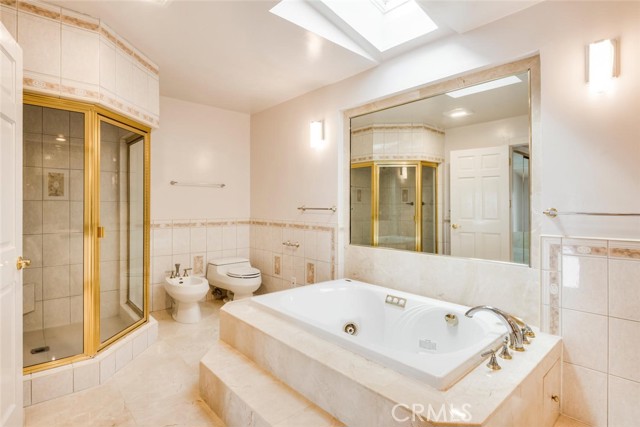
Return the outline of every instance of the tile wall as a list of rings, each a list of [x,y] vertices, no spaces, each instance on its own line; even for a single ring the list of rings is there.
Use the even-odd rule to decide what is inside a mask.
[[[562,413],[592,426],[624,427],[637,425],[640,414],[640,408],[637,404],[640,400],[640,345],[637,338],[640,334],[640,241],[604,240],[573,238],[542,237],[542,330],[562,336],[564,347]]]
[[[164,280],[174,268],[175,263],[180,263],[181,275],[184,268],[192,268],[192,274],[202,276],[206,275],[206,268],[208,261],[219,258],[230,257],[239,257],[250,258],[250,221],[246,219],[216,219],[214,220],[156,220],[151,223],[151,307],[152,311],[162,310],[171,307],[171,301],[164,288]]]
[[[24,256],[32,261],[31,267],[24,270],[24,332],[66,325],[83,320],[83,211],[84,115],[77,113],[26,105],[24,117],[24,181],[23,238]]]
[[[216,219],[214,220],[158,220],[152,222],[152,251],[151,258],[152,272],[151,281],[152,311],[162,310],[171,307],[171,301],[164,289],[164,281],[177,263],[181,264],[181,275],[184,268],[192,268],[193,275],[205,275],[207,264],[210,260],[227,257],[241,257],[250,259],[252,266],[261,270],[263,283],[258,292],[271,292],[333,279],[337,277],[336,244],[336,225],[326,224],[235,219],[227,220]],[[292,245],[284,245],[287,241]]]
[[[100,20],[43,2],[32,0],[0,0],[1,21],[24,50],[24,86],[25,90],[100,104],[155,128],[159,125],[159,72],[157,66]]]
[[[337,277],[336,236],[336,225],[301,222],[293,222],[258,220],[252,220],[250,237],[251,249],[250,253],[252,265],[261,270],[263,279],[263,287],[260,292],[271,292],[334,279]]]
[[[355,163],[376,160],[422,160],[440,163],[444,161],[444,131],[422,124],[395,124],[393,125],[372,125],[353,129],[351,135],[351,161]]]

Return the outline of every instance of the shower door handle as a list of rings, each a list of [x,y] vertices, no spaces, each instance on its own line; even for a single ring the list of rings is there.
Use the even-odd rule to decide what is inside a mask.
[[[19,256],[16,262],[16,266],[17,270],[21,270],[26,267],[29,267],[31,264],[31,260],[27,259],[25,259],[21,256]]]
[[[101,226],[98,226],[97,229],[97,237],[100,238],[104,238],[105,236],[105,228]]]

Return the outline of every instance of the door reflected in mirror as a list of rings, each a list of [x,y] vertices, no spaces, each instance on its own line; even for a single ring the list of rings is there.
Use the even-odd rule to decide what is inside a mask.
[[[437,254],[530,264],[530,82],[529,72],[523,72],[427,98],[351,118],[350,147],[351,244],[381,247]]]

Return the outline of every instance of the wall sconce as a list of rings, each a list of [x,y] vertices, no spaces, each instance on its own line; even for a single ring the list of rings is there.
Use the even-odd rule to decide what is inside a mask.
[[[619,60],[618,41],[614,39],[608,39],[591,43],[587,46],[587,74],[586,78],[591,90],[595,92],[604,92],[611,88],[613,78],[619,76]]]
[[[310,144],[312,148],[319,148],[323,147],[325,143],[324,136],[324,125],[323,121],[310,121]]]

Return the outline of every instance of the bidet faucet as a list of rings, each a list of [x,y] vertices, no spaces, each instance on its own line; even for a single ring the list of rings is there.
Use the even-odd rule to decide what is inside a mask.
[[[175,278],[180,277],[179,271],[180,269],[180,265],[181,264],[177,263],[175,265],[175,273],[172,274],[172,278]]]
[[[512,348],[517,351],[524,351],[523,340],[523,333],[515,319],[509,314],[497,308],[485,305],[483,306],[477,306],[472,308],[465,313],[465,316],[470,318],[479,311],[487,311],[492,313],[498,317],[507,328],[509,334],[509,338]]]

